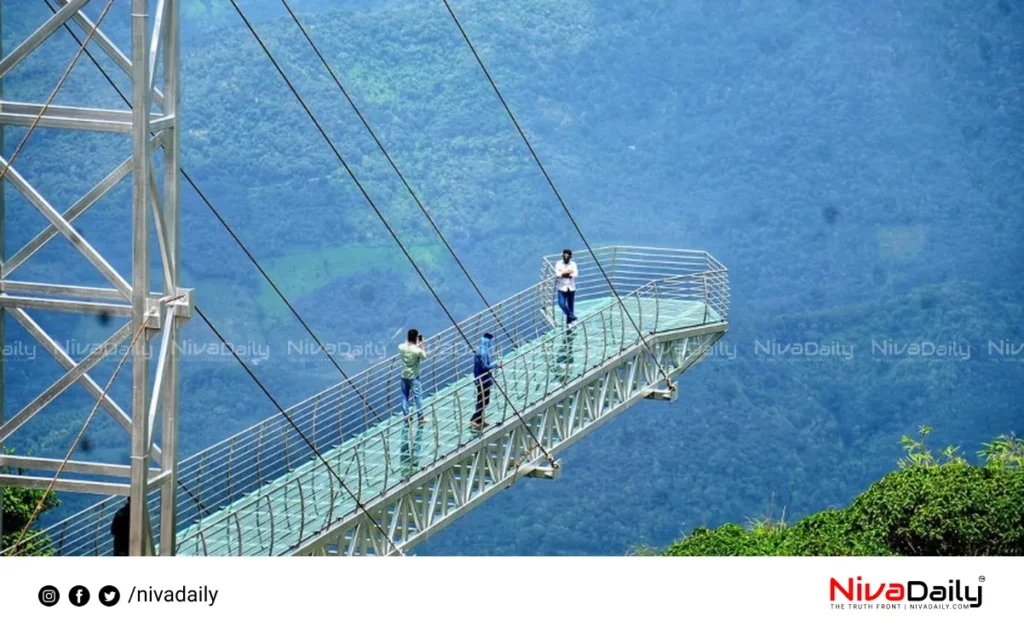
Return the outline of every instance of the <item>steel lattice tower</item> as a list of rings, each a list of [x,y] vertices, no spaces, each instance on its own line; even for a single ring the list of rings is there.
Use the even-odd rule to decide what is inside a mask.
[[[89,0],[57,0],[58,10],[24,40],[0,54],[0,169],[8,168],[4,180],[48,221],[45,229],[11,255],[4,249],[5,225],[3,186],[0,190],[0,346],[6,341],[2,323],[9,313],[66,371],[18,412],[0,421],[0,445],[21,428],[31,426],[32,419],[62,393],[77,384],[127,431],[131,449],[130,465],[69,460],[53,487],[58,491],[130,496],[130,554],[144,555],[156,552],[155,530],[159,530],[159,553],[170,555],[175,551],[177,454],[179,331],[192,314],[193,291],[180,287],[179,158],[179,0],[131,0],[131,45],[127,55],[83,12]],[[19,173],[17,163],[8,166],[2,138],[5,127],[29,128],[38,118],[37,127],[131,135],[131,154],[68,209],[58,210],[31,184],[31,174]],[[88,50],[99,51],[129,78],[131,109],[105,109],[6,101],[2,89],[3,79],[46,40],[66,31],[65,25],[83,41],[95,29]],[[119,219],[131,227],[131,270],[126,278],[74,227],[72,222],[126,178],[131,178],[131,205],[119,211]],[[18,269],[52,239],[66,239],[110,284],[100,288],[13,278]],[[29,314],[49,311],[110,316],[125,321],[102,345],[78,361]],[[126,411],[88,373],[108,355],[121,359],[116,348],[130,341],[131,403]],[[0,474],[0,485],[47,489],[63,460],[1,455],[0,465],[40,474]],[[150,243],[154,236],[159,252],[159,280],[150,280]],[[159,491],[159,526],[154,523],[149,502],[150,491]],[[3,407],[4,361],[0,358],[0,411]],[[82,154],[68,159],[86,161],[90,158],[83,142]]]

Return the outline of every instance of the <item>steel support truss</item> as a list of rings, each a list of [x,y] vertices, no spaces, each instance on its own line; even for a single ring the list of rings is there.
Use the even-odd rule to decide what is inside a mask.
[[[68,461],[53,487],[60,491],[130,496],[130,554],[144,555],[156,552],[153,525],[146,502],[148,491],[160,490],[160,553],[171,554],[175,549],[179,330],[191,316],[193,291],[178,286],[180,265],[179,204],[179,0],[131,0],[131,54],[124,54],[100,28],[95,31],[90,46],[109,58],[131,80],[131,110],[113,110],[4,101],[2,80],[48,39],[71,27],[83,41],[96,25],[83,12],[89,0],[56,0],[59,9],[30,35],[0,57],[0,133],[6,125],[25,128],[38,120],[37,127],[131,135],[133,153],[69,208],[59,211],[31,183],[31,177],[8,163],[0,139],[0,170],[8,168],[4,180],[48,221],[47,227],[8,258],[0,239],[0,344],[4,343],[3,321],[8,313],[65,369],[65,373],[20,410],[0,422],[1,445],[71,386],[78,384],[129,434],[131,450],[130,465]],[[131,227],[131,242],[117,245],[123,252],[131,248],[132,271],[124,278],[72,223],[129,176],[132,184],[131,209],[125,208],[120,220]],[[16,271],[52,239],[65,239],[109,282],[106,288],[12,279]],[[48,311],[102,315],[127,321],[83,359],[77,360],[29,314]],[[63,461],[0,454],[0,486],[47,487]],[[130,343],[131,402],[126,411],[88,373],[111,355],[119,361],[126,343]],[[155,234],[160,263],[159,291],[154,291],[150,279],[150,241]],[[4,227],[3,191],[0,187],[0,238]],[[80,160],[90,159],[84,147]],[[154,350],[155,374],[151,374]]]
[[[293,555],[396,555],[393,544],[405,552],[524,476],[555,479],[560,471],[547,463],[520,421],[509,421],[482,442],[476,442],[436,464],[433,468],[367,505],[367,512],[343,518],[334,526],[298,545]],[[674,383],[666,385],[658,365],[665,367],[673,380],[698,361],[727,330],[727,322],[654,334],[648,339],[653,355],[640,344],[612,359],[579,383],[557,393],[525,412],[523,418],[550,453],[557,454],[642,399],[674,400],[677,392]],[[374,524],[384,527],[388,540]]]

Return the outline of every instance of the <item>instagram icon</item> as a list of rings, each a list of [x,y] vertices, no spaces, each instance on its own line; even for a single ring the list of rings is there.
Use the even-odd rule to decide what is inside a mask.
[[[59,602],[60,594],[56,587],[47,585],[39,589],[38,598],[41,604],[48,607],[53,606]]]

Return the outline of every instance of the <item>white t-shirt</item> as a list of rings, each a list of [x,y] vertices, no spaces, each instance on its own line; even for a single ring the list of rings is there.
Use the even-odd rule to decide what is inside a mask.
[[[571,260],[567,265],[563,260],[559,260],[555,267],[555,273],[557,278],[556,283],[556,287],[559,292],[576,291],[576,285],[575,280],[578,275],[578,269],[576,263]],[[569,272],[572,276],[566,277],[562,276],[565,272]]]

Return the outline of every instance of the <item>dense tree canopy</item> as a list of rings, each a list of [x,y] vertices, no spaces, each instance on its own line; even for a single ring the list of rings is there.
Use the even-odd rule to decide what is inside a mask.
[[[748,529],[732,522],[713,529],[703,527],[664,550],[665,555],[737,556],[766,555],[799,556],[897,555],[912,556],[1024,556],[1024,442],[1004,435],[985,447],[986,464],[973,466],[950,449],[941,463],[916,441],[908,441],[909,455],[900,470],[890,473],[856,497],[849,507],[817,512],[790,525],[768,519],[757,522]]]

